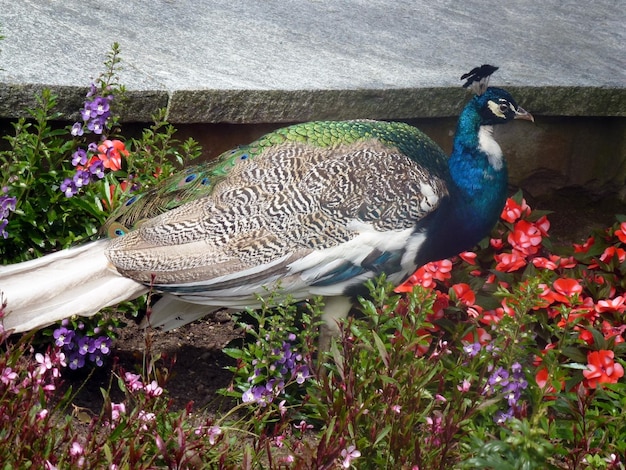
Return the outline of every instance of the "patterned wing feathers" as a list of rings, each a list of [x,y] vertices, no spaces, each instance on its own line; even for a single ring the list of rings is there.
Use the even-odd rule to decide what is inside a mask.
[[[393,132],[397,125],[365,121],[348,123],[310,123],[280,130],[233,154],[234,158],[221,158],[220,163],[201,177],[210,180],[181,196],[183,200],[191,194],[195,198],[155,216],[143,213],[134,218],[150,218],[123,237],[114,239],[108,251],[109,260],[127,277],[168,290],[167,284],[176,294],[240,288],[243,282],[257,287],[279,279],[296,289],[319,278],[347,280],[364,272],[362,264],[371,252],[385,253],[386,233],[396,234],[395,250],[401,250],[403,237],[408,237],[418,221],[433,211],[447,194],[447,173],[441,170],[444,154],[412,127],[401,125],[399,134]],[[407,152],[423,145],[431,154],[426,165],[418,164]],[[368,246],[359,247],[354,244],[364,236],[364,230],[371,233],[366,237]],[[389,254],[379,256],[380,262],[400,256]],[[327,266],[336,259],[334,271]]]

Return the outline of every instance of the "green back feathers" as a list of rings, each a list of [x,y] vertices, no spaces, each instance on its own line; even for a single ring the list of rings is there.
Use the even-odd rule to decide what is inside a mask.
[[[210,194],[217,183],[226,178],[232,168],[269,150],[273,147],[279,148],[284,144],[302,143],[314,147],[327,148],[339,145],[354,144],[373,139],[398,150],[419,163],[427,172],[441,176],[446,173],[447,163],[446,156],[438,146],[416,128],[403,123],[374,121],[322,121],[302,123],[279,129],[263,136],[251,144],[221,154],[216,161],[190,167],[166,179],[158,186],[144,193],[133,196],[114,212],[103,228],[104,233],[113,238],[124,235],[128,230],[136,227],[143,221],[175,208],[190,201]]]

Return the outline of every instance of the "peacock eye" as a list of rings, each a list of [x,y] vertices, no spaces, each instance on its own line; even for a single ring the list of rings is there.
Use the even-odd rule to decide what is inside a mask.
[[[509,106],[508,103],[501,103],[499,106],[500,111],[504,114],[505,113],[509,110]]]

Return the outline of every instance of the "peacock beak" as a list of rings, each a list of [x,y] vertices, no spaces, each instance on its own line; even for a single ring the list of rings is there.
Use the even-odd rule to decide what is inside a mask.
[[[528,120],[534,123],[534,117],[528,112],[521,107],[519,107],[515,110],[515,114],[514,119]]]

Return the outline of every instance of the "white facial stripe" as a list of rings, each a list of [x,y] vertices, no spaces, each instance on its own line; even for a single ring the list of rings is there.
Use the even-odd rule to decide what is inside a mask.
[[[500,110],[500,104],[495,102],[491,100],[488,101],[488,106],[492,113],[498,117],[504,119],[505,117],[504,113]]]

